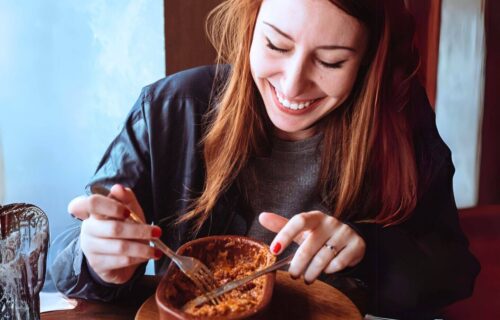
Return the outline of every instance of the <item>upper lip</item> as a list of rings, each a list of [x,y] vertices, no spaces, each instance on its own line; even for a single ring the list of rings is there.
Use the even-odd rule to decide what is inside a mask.
[[[312,102],[319,99],[319,98],[300,99],[291,99],[289,98],[280,91],[272,84],[270,82],[270,86],[272,87],[272,90],[276,90],[277,93],[279,93],[279,95],[288,101],[292,103],[300,104],[301,103]]]

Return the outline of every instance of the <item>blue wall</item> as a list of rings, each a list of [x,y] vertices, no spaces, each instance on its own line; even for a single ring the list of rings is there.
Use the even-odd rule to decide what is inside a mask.
[[[49,215],[52,239],[72,221],[67,214],[67,204],[74,197],[83,193],[85,184],[92,175],[101,156],[112,138],[117,134],[128,111],[137,98],[142,87],[164,76],[165,67],[163,1],[139,0],[31,0],[0,0],[0,203],[26,202],[38,205]]]

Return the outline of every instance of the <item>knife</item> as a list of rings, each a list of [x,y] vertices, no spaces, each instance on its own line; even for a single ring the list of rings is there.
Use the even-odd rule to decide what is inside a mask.
[[[223,294],[247,283],[252,280],[265,274],[276,270],[290,263],[294,255],[292,254],[268,267],[260,270],[243,278],[231,281],[209,292],[189,301],[183,306],[182,310],[184,311],[189,308],[193,308],[210,301],[210,300],[219,296]]]

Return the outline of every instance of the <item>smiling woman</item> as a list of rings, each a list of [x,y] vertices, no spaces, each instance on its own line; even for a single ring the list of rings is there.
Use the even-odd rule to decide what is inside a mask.
[[[109,300],[126,295],[140,276],[148,259],[155,259],[158,272],[164,271],[168,261],[155,255],[146,241],[160,237],[173,249],[194,238],[214,234],[241,234],[269,243],[273,254],[291,253],[293,257],[288,271],[293,278],[302,278],[308,284],[319,278],[334,286],[349,283],[368,297],[359,307],[373,314],[406,318],[430,317],[446,304],[470,295],[479,266],[468,250],[467,241],[458,224],[452,187],[453,165],[450,152],[437,132],[434,115],[423,90],[415,76],[418,66],[418,55],[413,46],[413,22],[402,0],[226,0],[212,12],[208,20],[209,35],[218,53],[218,64],[180,72],[145,87],[120,133],[107,150],[90,185],[98,183],[111,188],[110,197],[96,195],[76,197],[69,205],[70,213],[83,220],[80,235],[59,255],[53,267],[59,289],[70,296]],[[131,210],[157,226],[134,226],[124,221]]]

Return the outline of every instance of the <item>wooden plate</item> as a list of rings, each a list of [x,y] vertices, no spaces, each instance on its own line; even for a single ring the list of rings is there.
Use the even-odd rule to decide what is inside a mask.
[[[305,285],[303,281],[291,279],[287,272],[282,271],[278,271],[273,296],[270,307],[270,313],[273,319],[303,319],[318,320],[341,319],[353,319],[357,320],[362,319],[360,312],[350,299],[337,289],[320,281],[316,281],[310,285]],[[154,294],[141,305],[136,315],[135,320],[154,320],[159,319]]]

